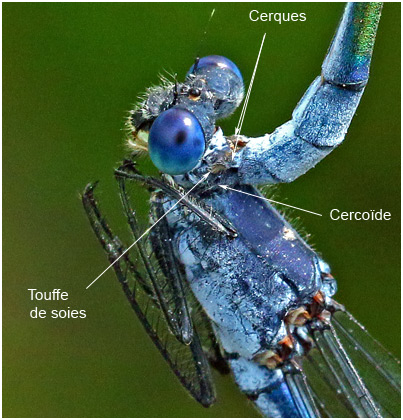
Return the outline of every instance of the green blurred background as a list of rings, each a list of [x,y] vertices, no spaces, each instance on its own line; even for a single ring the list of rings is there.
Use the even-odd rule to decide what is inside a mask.
[[[222,54],[235,61],[249,82],[263,33],[268,32],[242,132],[251,136],[270,132],[289,118],[295,105],[318,71],[343,9],[342,3],[159,4],[107,3],[99,4],[9,3],[3,5],[3,405],[4,417],[120,417],[163,416],[232,417],[257,416],[250,403],[240,394],[230,378],[216,375],[218,403],[206,411],[186,395],[138,323],[110,271],[88,290],[84,289],[106,266],[106,260],[90,228],[78,196],[88,181],[100,180],[98,196],[117,233],[127,238],[112,170],[125,155],[122,130],[125,113],[149,84],[158,83],[157,74],[165,69],[184,77],[196,54]],[[368,87],[344,144],[314,169],[293,183],[278,187],[277,200],[325,214],[321,217],[296,212],[315,247],[328,260],[339,283],[338,298],[396,355],[400,354],[400,3],[389,3],[384,8]],[[327,216],[332,207],[348,211],[380,209],[393,213],[391,222],[333,222]],[[306,12],[307,22],[282,23],[252,23],[247,16],[251,9],[267,12]],[[86,309],[87,319],[31,320],[28,313],[35,305],[43,309]],[[68,302],[30,302],[28,288],[50,291],[57,287],[70,293]],[[240,112],[222,123],[225,133],[232,134]],[[217,10],[201,48],[201,35],[213,6]]]

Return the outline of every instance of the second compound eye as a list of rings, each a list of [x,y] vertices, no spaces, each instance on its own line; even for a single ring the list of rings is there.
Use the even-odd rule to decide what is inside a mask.
[[[242,75],[238,67],[232,61],[227,58],[223,56],[215,55],[209,55],[211,56],[206,56],[199,59],[190,69],[187,74],[196,73],[200,72],[207,68],[217,67],[223,69],[228,69],[234,73],[241,81],[243,80]]]
[[[232,61],[225,57],[217,55],[210,55],[198,59],[190,69],[187,74],[187,83],[195,85],[196,83],[201,82],[205,85],[205,89],[207,93],[204,100],[209,102],[213,105],[216,119],[227,117],[239,106],[243,98],[244,88],[242,75],[239,69]],[[190,99],[199,100],[192,98],[190,95]]]
[[[203,130],[197,118],[190,112],[184,109],[178,108],[172,108],[165,111],[158,116],[152,125],[149,135],[148,146],[150,157],[155,166],[162,172],[172,175],[177,175],[186,173],[193,169],[200,160],[203,155],[205,148],[205,139]]]

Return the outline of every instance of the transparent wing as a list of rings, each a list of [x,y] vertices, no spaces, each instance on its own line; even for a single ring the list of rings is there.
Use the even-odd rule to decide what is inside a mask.
[[[108,258],[111,263],[120,258],[113,266],[115,273],[130,304],[150,337],[181,383],[199,403],[205,406],[211,405],[215,400],[215,393],[208,360],[203,350],[198,334],[191,321],[186,303],[180,278],[175,277],[177,273],[173,272],[168,279],[163,272],[171,268],[171,262],[165,262],[165,267],[158,266],[158,258],[155,254],[150,239],[145,235],[128,253],[117,237],[113,234],[100,212],[97,204],[93,195],[93,185],[88,185],[83,195],[83,203],[92,227],[97,237],[107,254]],[[131,228],[135,227],[133,234],[138,239],[137,222],[132,211]],[[124,210],[131,210],[130,206]],[[160,262],[163,257],[159,255]]]
[[[368,390],[372,396],[381,413],[382,417],[400,417],[401,413],[401,369],[400,362],[383,347],[380,343],[370,336],[364,327],[348,312],[339,311],[334,314],[333,321],[333,325],[342,345],[345,349],[358,373],[363,380]]]
[[[298,363],[294,360],[287,364],[282,368],[284,375],[284,377],[291,395],[293,402],[302,418],[312,418],[323,417],[318,410],[314,395],[312,390],[307,382],[307,379],[305,374]]]
[[[333,315],[330,327],[313,330],[312,337],[314,344],[312,349],[301,361],[313,399],[322,417],[400,417],[400,363],[376,341],[367,332],[350,314],[344,311],[338,311]]]
[[[136,248],[136,262],[142,269],[143,275],[152,286],[160,308],[171,331],[177,339],[186,344],[191,343],[193,335],[193,328],[185,296],[184,289],[186,282],[183,270],[174,255],[169,228],[166,220],[163,216],[163,208],[157,201],[151,208],[151,225],[153,229],[142,237],[147,228],[140,229],[137,222],[136,213],[130,201],[126,185],[126,178],[117,177],[120,190],[120,195],[124,211],[129,225],[133,235],[133,239],[137,241]],[[159,218],[163,218],[157,224],[153,225]]]

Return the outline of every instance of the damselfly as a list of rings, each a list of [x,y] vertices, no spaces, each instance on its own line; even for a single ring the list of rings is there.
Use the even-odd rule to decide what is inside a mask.
[[[292,181],[310,169],[342,142],[368,81],[370,63],[382,6],[378,3],[348,3],[338,29],[322,66],[322,73],[311,85],[295,109],[292,119],[269,134],[255,139],[239,135],[225,136],[215,121],[231,114],[241,103],[244,93],[243,79],[239,68],[229,59],[214,55],[197,59],[187,74],[184,83],[164,81],[162,86],[149,89],[145,98],[130,115],[128,143],[136,157],[145,150],[162,175],[156,178],[141,174],[135,162],[127,159],[115,172],[124,211],[135,242],[129,249],[113,233],[101,213],[93,195],[94,185],[88,185],[83,195],[83,203],[93,229],[104,249],[128,300],[150,337],[182,384],[197,401],[207,407],[215,402],[215,394],[210,365],[224,374],[232,372],[239,387],[266,417],[387,417],[400,415],[400,365],[333,297],[337,286],[329,267],[274,207],[262,199],[257,186]],[[141,226],[135,204],[137,200],[129,191],[136,184],[143,185],[149,194],[149,228]]]

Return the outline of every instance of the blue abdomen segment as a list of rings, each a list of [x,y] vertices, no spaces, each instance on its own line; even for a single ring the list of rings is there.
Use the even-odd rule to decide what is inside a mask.
[[[265,417],[278,418],[307,418],[312,417],[312,410],[303,404],[299,404],[295,402],[284,377],[283,372],[279,369],[271,370],[252,361],[241,358],[230,360],[230,364],[236,381],[241,390],[253,401],[259,410]]]
[[[325,80],[337,85],[346,85],[352,87],[361,87],[366,84],[369,76],[369,69],[378,25],[382,8],[382,3],[372,2],[358,2],[356,3],[347,3],[346,8],[338,29],[334,38],[322,67],[322,73]]]

